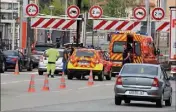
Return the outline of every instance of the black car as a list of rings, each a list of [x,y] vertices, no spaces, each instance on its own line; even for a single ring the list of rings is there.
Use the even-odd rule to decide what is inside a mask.
[[[4,73],[5,69],[5,64],[6,60],[4,55],[1,49],[0,52],[0,73]]]
[[[31,58],[27,58],[29,57],[25,55],[23,55],[23,53],[17,50],[6,50],[8,51],[3,51],[4,54],[6,58],[6,62],[5,60],[6,64],[6,70],[9,69],[15,69],[16,63],[18,61],[19,70],[20,72],[24,69],[27,69],[28,71],[32,71],[33,67],[33,62]]]

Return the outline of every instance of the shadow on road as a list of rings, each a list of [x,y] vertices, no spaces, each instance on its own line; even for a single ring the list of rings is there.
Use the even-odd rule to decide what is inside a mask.
[[[132,103],[128,104],[123,104],[123,106],[127,106],[136,107],[140,107],[144,108],[142,107],[151,108],[159,108],[157,107],[156,107],[155,103],[151,104],[148,104],[144,103],[146,104],[142,103]]]

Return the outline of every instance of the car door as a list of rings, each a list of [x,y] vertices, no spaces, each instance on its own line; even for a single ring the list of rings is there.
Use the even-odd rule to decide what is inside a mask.
[[[3,54],[1,50],[0,51],[0,68],[2,66],[3,58]]]
[[[161,67],[161,68],[163,75],[163,80],[165,84],[164,87],[164,99],[168,99],[170,95],[171,88],[171,84],[170,84],[168,76],[163,67]]]

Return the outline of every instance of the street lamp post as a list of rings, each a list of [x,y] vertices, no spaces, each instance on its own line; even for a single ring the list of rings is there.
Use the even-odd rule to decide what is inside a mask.
[[[50,14],[52,17],[53,13],[54,12],[52,12],[54,8],[54,6],[52,5],[49,6],[50,10]],[[50,42],[52,42],[51,37],[52,33],[52,29],[50,27],[50,35],[49,33],[50,37]]]

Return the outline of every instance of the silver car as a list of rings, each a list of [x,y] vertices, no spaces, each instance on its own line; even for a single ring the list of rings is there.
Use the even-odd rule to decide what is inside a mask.
[[[126,103],[130,103],[131,100],[142,101],[156,102],[156,106],[158,107],[162,107],[163,105],[163,101],[165,101],[165,105],[167,106],[171,106],[172,102],[172,89],[168,76],[163,67],[159,65],[147,64],[136,64],[133,63],[129,64],[125,64],[122,68],[118,76],[114,87],[115,97],[115,104],[120,106],[123,99],[125,102]]]
[[[47,70],[48,58],[43,56],[43,54],[40,58],[40,60],[38,66],[38,71],[39,75],[43,75],[44,72],[47,72]],[[58,49],[58,51],[60,55],[59,59],[56,61],[56,67],[55,74],[58,74],[62,72],[63,65],[63,61],[62,63],[64,49]],[[46,52],[45,50],[44,54]]]

